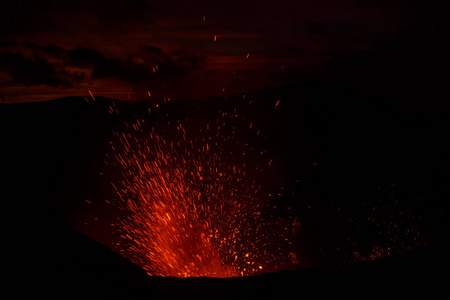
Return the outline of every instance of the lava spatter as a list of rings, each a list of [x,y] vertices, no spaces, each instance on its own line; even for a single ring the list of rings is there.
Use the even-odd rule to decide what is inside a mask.
[[[182,277],[229,277],[254,275],[262,272],[278,270],[279,266],[296,265],[292,253],[293,238],[292,229],[282,228],[270,215],[266,201],[256,179],[245,154],[249,152],[248,144],[240,145],[235,138],[236,127],[225,130],[226,125],[223,112],[214,125],[208,124],[198,132],[191,133],[179,121],[170,135],[165,130],[158,132],[155,128],[144,129],[141,122],[137,121],[129,132],[114,132],[115,140],[111,142],[114,159],[113,163],[120,171],[120,179],[112,183],[119,198],[118,205],[125,215],[117,224],[122,240],[120,252],[139,265],[151,275]]]

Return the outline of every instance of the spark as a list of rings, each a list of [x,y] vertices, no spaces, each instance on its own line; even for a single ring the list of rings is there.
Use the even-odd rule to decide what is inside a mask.
[[[93,100],[95,100],[95,99],[91,91],[89,89],[89,94],[90,94]]]

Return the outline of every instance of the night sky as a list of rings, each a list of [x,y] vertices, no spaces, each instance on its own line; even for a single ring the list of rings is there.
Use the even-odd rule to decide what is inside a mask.
[[[55,220],[40,218],[51,212],[77,230],[118,252],[127,246],[116,247],[120,233],[114,228],[118,213],[110,204],[118,198],[111,185],[123,176],[107,160],[122,153],[111,149],[121,132],[133,132],[137,146],[152,129],[169,142],[181,141],[179,125],[185,126],[192,141],[202,135],[200,129],[211,125],[211,140],[223,142],[230,153],[244,153],[236,160],[258,166],[271,222],[279,227],[295,225],[298,231],[283,228],[295,235],[294,251],[300,259],[297,268],[324,267],[371,260],[429,245],[440,249],[449,188],[449,150],[444,138],[448,133],[450,114],[445,103],[441,25],[431,1],[395,0],[282,0],[214,1],[130,0],[92,1],[19,0],[3,4],[0,13],[0,105],[1,134],[11,167],[6,172],[13,181],[11,202],[26,228],[34,228],[23,240],[39,246],[52,265],[52,247],[61,245],[60,238],[66,231],[53,226]],[[134,130],[137,120],[144,131]],[[220,152],[220,156],[224,163],[230,160]]]
[[[148,92],[155,98],[169,97],[186,99],[240,93],[306,81],[336,81],[350,85],[361,85],[356,80],[366,77],[368,82],[388,83],[401,89],[401,93],[414,87],[416,81],[429,78],[430,74],[425,75],[424,64],[415,57],[416,53],[404,54],[405,49],[428,41],[436,26],[432,10],[423,3],[407,0],[386,1],[382,0],[300,1],[164,1],[129,0],[109,1],[35,1],[21,0],[4,3],[0,15],[0,97],[3,102],[24,102],[48,100],[66,96],[87,96],[89,89],[94,94],[122,100],[148,100]],[[421,46],[422,54],[432,59],[431,51]],[[406,40],[398,45],[397,40]],[[362,56],[363,62],[357,60]]]

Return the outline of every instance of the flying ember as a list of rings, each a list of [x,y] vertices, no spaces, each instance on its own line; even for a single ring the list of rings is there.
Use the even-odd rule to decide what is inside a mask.
[[[273,215],[263,189],[258,182],[262,169],[259,164],[264,159],[252,157],[252,148],[241,140],[236,133],[239,128],[226,124],[227,115],[222,113],[214,125],[208,123],[197,131],[179,121],[163,130],[147,126],[144,120],[138,120],[122,132],[114,132],[115,140],[111,142],[113,153],[113,162],[120,174],[113,184],[118,196],[118,205],[125,216],[117,223],[121,236],[120,252],[147,271],[148,275],[183,277],[223,277],[246,276],[287,268],[294,268],[298,262],[294,249],[295,232],[289,222]]]

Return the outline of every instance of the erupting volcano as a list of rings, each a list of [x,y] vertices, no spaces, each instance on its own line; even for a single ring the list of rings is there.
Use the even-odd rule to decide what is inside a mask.
[[[243,130],[232,125],[235,115],[222,113],[213,126],[209,124],[198,130],[188,129],[180,122],[165,130],[160,130],[146,126],[144,118],[132,124],[126,123],[128,130],[114,133],[115,138],[111,145],[113,154],[108,156],[119,172],[119,180],[112,182],[118,196],[118,205],[124,215],[116,225],[121,233],[121,241],[116,245],[122,254],[142,267],[149,275],[183,277],[228,277],[253,275],[263,272],[295,267],[297,259],[293,249],[295,230],[292,220],[281,220],[270,212],[270,206],[258,179],[263,170],[260,163],[270,167],[271,162],[264,155],[264,150],[257,153],[255,148],[236,137],[236,131]]]

